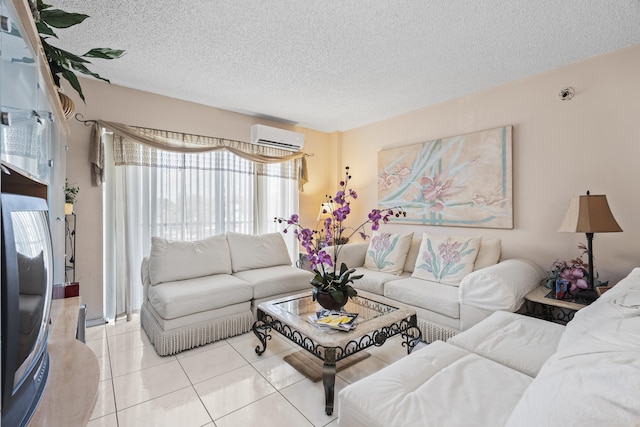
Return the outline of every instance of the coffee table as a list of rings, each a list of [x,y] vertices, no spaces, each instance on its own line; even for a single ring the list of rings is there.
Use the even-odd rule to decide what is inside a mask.
[[[402,345],[406,347],[409,354],[421,339],[421,333],[417,325],[416,311],[410,307],[378,295],[359,290],[358,295],[347,303],[344,310],[353,313],[358,313],[359,322],[354,330],[344,331],[326,330],[310,322],[308,317],[322,308],[312,300],[311,291],[261,303],[257,308],[257,320],[251,328],[261,343],[254,349],[259,356],[263,354],[271,337],[270,332],[274,330],[323,361],[323,382],[325,393],[325,413],[330,416],[333,412],[336,362],[372,346],[382,346],[388,338],[400,334],[403,338]]]

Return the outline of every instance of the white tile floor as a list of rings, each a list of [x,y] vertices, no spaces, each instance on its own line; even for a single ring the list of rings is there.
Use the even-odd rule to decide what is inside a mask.
[[[159,357],[143,332],[137,315],[131,322],[120,320],[114,323],[88,328],[86,332],[87,344],[97,355],[102,370],[97,402],[88,427],[172,426],[189,427],[205,426],[209,427],[256,426],[264,427],[311,426],[338,426],[337,395],[342,388],[405,356],[406,350],[397,337],[382,346],[369,349],[370,357],[338,373],[336,380],[336,408],[332,417],[324,413],[324,394],[322,382],[313,383],[283,360],[283,356],[298,350],[294,344],[274,333],[263,356],[257,356],[254,349],[259,342],[251,332],[171,356]]]

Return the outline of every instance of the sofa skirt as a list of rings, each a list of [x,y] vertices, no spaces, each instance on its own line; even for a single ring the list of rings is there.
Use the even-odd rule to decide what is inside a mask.
[[[427,343],[431,343],[438,340],[442,341],[446,341],[460,332],[459,330],[428,321],[420,318],[418,318],[417,321],[418,327],[422,334],[422,340]]]
[[[160,326],[145,303],[141,308],[141,324],[159,356],[171,355],[186,350],[250,331],[254,320],[252,313],[248,311],[202,322],[166,331]]]

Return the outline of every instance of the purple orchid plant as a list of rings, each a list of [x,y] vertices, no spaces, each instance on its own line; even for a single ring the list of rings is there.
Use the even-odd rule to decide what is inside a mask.
[[[317,294],[322,291],[330,293],[334,300],[339,303],[346,302],[346,298],[356,296],[357,292],[351,285],[353,281],[362,278],[362,275],[353,275],[355,268],[349,268],[343,262],[338,270],[337,262],[342,245],[346,244],[353,235],[358,232],[364,241],[369,237],[365,231],[365,226],[370,223],[372,232],[378,230],[381,222],[386,224],[391,217],[406,216],[406,212],[401,208],[397,207],[386,209],[372,209],[368,215],[368,219],[355,228],[347,228],[344,223],[351,212],[350,203],[358,197],[357,192],[347,187],[351,178],[348,165],[345,169],[345,178],[339,184],[339,188],[334,197],[327,196],[327,203],[323,204],[323,214],[328,214],[320,230],[314,230],[302,227],[299,221],[299,215],[294,214],[289,218],[275,218],[275,222],[287,224],[283,232],[287,233],[291,227],[295,236],[307,253],[307,258],[315,275],[310,282],[313,287],[313,300],[317,300]],[[327,252],[327,247],[334,249]]]

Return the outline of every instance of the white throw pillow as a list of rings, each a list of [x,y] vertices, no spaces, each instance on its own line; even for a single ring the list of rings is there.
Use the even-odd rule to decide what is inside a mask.
[[[425,232],[422,241],[412,276],[418,278],[457,286],[462,279],[473,270],[481,240],[481,237],[467,237],[435,235]]]
[[[152,237],[152,243],[149,260],[149,276],[152,285],[167,282],[202,277],[215,274],[231,274],[231,262],[229,249],[225,235],[219,235],[196,241],[172,241],[157,237]]]
[[[232,269],[234,273],[246,270],[292,264],[284,239],[280,233],[271,233],[259,235],[252,235],[228,232],[227,236],[232,262]]]
[[[390,273],[398,275],[402,273],[404,265],[411,243],[413,233],[394,234],[377,231],[373,234],[366,253],[364,267],[371,270]]]
[[[500,239],[482,239],[476,260],[474,266],[474,271],[497,264],[500,258],[501,252],[501,243]]]

